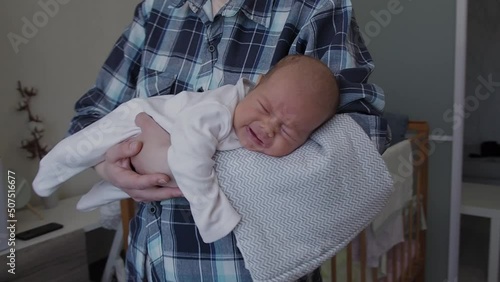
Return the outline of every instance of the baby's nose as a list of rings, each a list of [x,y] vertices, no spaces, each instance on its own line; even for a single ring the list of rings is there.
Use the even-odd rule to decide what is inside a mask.
[[[279,128],[279,121],[275,118],[269,118],[269,119],[265,127],[265,130],[268,138],[273,138],[275,134]]]

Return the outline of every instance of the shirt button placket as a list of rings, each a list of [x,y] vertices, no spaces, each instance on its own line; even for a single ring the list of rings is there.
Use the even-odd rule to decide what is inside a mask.
[[[214,67],[218,59],[218,44],[220,43],[220,39],[218,39],[221,35],[221,26],[223,19],[218,15],[214,20],[214,21],[206,25],[205,33],[204,38],[206,44],[203,49],[202,54],[204,63],[200,72],[204,74],[203,81],[198,86],[202,86],[205,91],[209,89],[212,82],[213,77]]]
[[[151,203],[149,206],[149,212],[154,215],[155,215],[157,209],[154,203]]]

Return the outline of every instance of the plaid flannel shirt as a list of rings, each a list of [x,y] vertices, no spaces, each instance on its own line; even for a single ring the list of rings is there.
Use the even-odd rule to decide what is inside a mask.
[[[382,153],[386,144],[387,128],[380,116],[384,106],[384,96],[382,90],[367,80],[374,67],[371,57],[363,43],[354,18],[350,0],[230,0],[212,20],[203,9],[204,0],[146,0],[137,6],[134,19],[116,43],[100,72],[95,85],[75,105],[76,114],[72,121],[69,133],[74,133],[108,113],[122,103],[132,98],[178,93],[184,90],[201,91],[235,83],[241,76],[255,81],[280,59],[289,54],[306,54],[320,59],[330,67],[335,74],[339,83],[340,93],[339,113],[349,113],[363,128]],[[131,222],[127,266],[130,281],[251,281],[232,233],[219,241],[209,244],[203,243],[193,222],[187,201],[183,198],[172,199],[162,206],[158,203],[141,204],[137,215]],[[319,271],[316,271],[301,281],[320,281]]]

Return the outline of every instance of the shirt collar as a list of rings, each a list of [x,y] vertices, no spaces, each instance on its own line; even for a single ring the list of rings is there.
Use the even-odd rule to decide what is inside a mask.
[[[236,84],[235,86],[240,97],[240,99],[244,98],[248,93],[256,87],[256,84],[248,79],[246,78],[240,78]]]
[[[273,0],[229,0],[226,8],[221,15],[226,16],[233,16],[240,10],[251,20],[255,22],[268,28],[270,25]]]
[[[229,0],[224,9],[222,13],[223,16],[228,17],[234,16],[240,9],[248,18],[256,23],[264,26],[267,28],[269,28],[271,20],[271,16],[273,3],[274,0]],[[197,10],[201,9],[207,0],[172,0],[172,6],[179,7],[188,2],[193,10]]]

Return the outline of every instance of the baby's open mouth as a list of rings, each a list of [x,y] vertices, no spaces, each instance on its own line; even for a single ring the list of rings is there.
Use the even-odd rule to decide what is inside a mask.
[[[256,142],[257,143],[261,145],[263,144],[262,140],[258,137],[256,133],[249,127],[247,127],[249,132],[253,138]]]

